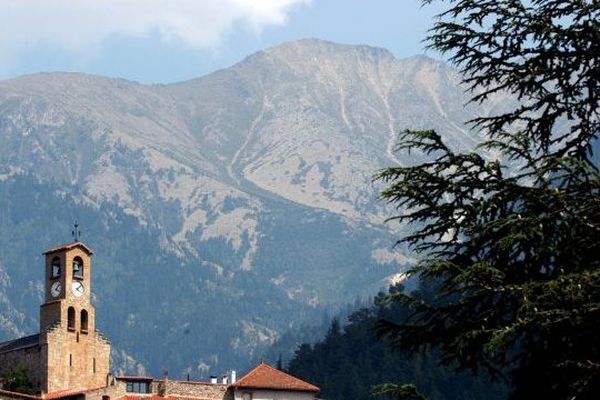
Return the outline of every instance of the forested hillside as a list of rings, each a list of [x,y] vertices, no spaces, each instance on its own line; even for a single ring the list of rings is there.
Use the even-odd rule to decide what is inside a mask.
[[[380,293],[374,299],[374,305],[356,310],[347,319],[347,325],[334,318],[324,339],[312,345],[307,343],[300,345],[288,366],[289,372],[321,387],[321,398],[329,400],[373,400],[372,389],[375,385],[391,382],[396,383],[413,383],[431,400],[487,400],[504,399],[506,389],[499,383],[492,382],[485,376],[474,377],[467,373],[456,373],[438,366],[439,359],[432,353],[425,357],[411,357],[404,353],[394,352],[386,341],[378,337],[376,330],[379,321],[384,319],[398,321],[406,317],[408,309],[396,303],[390,304],[384,301],[384,293]],[[416,292],[421,296],[431,296],[425,291]],[[400,287],[392,287],[389,291],[400,290]]]
[[[0,319],[0,341],[38,332],[39,307],[43,298],[43,251],[52,245],[69,241],[70,226],[76,218],[83,230],[83,238],[94,250],[92,281],[93,300],[96,307],[98,328],[112,340],[115,371],[123,368],[131,372],[160,373],[161,369],[169,369],[172,376],[183,377],[187,370],[172,367],[192,364],[202,367],[188,370],[196,379],[215,371],[208,366],[246,366],[251,360],[241,349],[250,347],[257,350],[261,348],[260,335],[275,334],[261,325],[283,328],[290,326],[284,315],[293,315],[302,320],[317,312],[315,307],[295,307],[282,295],[276,296],[257,272],[231,276],[222,273],[208,262],[170,256],[162,252],[156,227],[140,225],[136,218],[109,204],[97,208],[78,200],[77,188],[68,193],[64,188],[42,183],[30,175],[19,175],[0,180]],[[259,314],[267,303],[271,313],[244,324],[244,314]],[[217,241],[203,253],[206,258],[219,258]],[[153,345],[151,340],[139,340],[148,337],[160,338],[166,351]],[[253,288],[251,297],[246,294],[247,287]],[[232,351],[231,343],[237,344],[238,352]],[[167,286],[163,284],[167,276],[172,282]],[[296,242],[296,247],[303,248],[304,244]],[[196,296],[203,301],[195,301]]]

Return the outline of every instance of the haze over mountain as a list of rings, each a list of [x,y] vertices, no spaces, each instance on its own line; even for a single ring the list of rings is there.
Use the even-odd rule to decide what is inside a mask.
[[[84,239],[96,252],[94,278],[98,325],[116,346],[115,362],[135,368],[142,364],[154,375],[167,368],[173,377],[188,372],[199,376],[229,368],[240,368],[263,347],[272,343],[280,332],[319,317],[324,308],[375,292],[397,276],[413,259],[401,249],[391,249],[402,227],[383,224],[392,211],[377,199],[379,187],[371,182],[373,174],[383,167],[414,162],[418,154],[399,156],[392,151],[400,129],[437,129],[456,149],[472,148],[478,138],[464,128],[464,122],[476,115],[495,113],[507,100],[499,96],[483,106],[464,106],[467,101],[457,73],[440,62],[421,56],[400,60],[384,49],[336,44],[312,39],[292,42],[251,55],[238,64],[194,80],[168,85],[144,85],[129,81],[71,73],[36,74],[0,82],[0,284],[0,340],[35,332],[43,284],[41,250],[69,240],[70,224],[77,217],[83,226]]]

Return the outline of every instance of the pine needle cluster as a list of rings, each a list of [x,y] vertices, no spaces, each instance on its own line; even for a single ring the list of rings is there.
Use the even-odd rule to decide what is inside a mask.
[[[459,68],[474,102],[482,103],[494,96],[508,94],[518,99],[514,108],[502,114],[482,116],[468,122],[474,130],[478,130],[487,138],[476,151],[464,153],[454,151],[443,142],[443,132],[406,130],[401,136],[397,151],[421,151],[430,159],[417,165],[391,167],[375,176],[388,184],[381,197],[396,207],[398,214],[389,219],[414,225],[413,233],[401,239],[421,255],[421,260],[408,274],[420,278],[421,284],[437,287],[437,297],[431,302],[407,293],[394,293],[389,300],[408,304],[414,312],[404,323],[383,322],[379,329],[398,348],[413,351],[435,348],[442,352],[444,364],[475,371],[482,368],[511,385],[511,399],[591,399],[600,397],[600,176],[594,153],[600,131],[600,2],[584,0],[448,0],[448,10],[441,14],[429,34],[430,47],[443,53]]]

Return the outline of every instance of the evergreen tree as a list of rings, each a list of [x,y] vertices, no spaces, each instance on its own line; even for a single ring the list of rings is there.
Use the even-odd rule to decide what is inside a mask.
[[[475,371],[483,367],[496,377],[511,381],[511,399],[591,399],[600,397],[600,178],[593,151],[600,130],[600,2],[593,0],[485,0],[447,0],[449,9],[440,15],[429,36],[430,47],[445,53],[460,70],[475,102],[483,102],[498,94],[512,94],[520,100],[514,109],[500,115],[482,116],[469,122],[474,129],[479,129],[488,139],[474,152],[459,154],[445,144],[440,133],[432,131],[405,131],[397,151],[420,150],[431,159],[418,165],[387,168],[377,176],[389,185],[381,196],[398,208],[398,214],[390,219],[414,224],[414,233],[402,239],[423,257],[408,273],[420,278],[422,287],[436,290],[435,298],[427,300],[417,294],[395,293],[389,298],[411,307],[412,313],[406,321],[381,323],[380,330],[400,349],[416,352],[433,347],[442,353],[442,364]]]
[[[401,303],[386,304],[383,300],[386,294],[382,293],[377,296],[375,305],[358,309],[348,317],[348,323],[343,326],[336,317],[332,320],[328,332],[323,339],[313,345],[303,344],[299,346],[289,364],[288,371],[299,378],[304,379],[320,387],[322,398],[332,400],[372,400],[372,386],[387,381],[413,381],[430,400],[492,400],[504,398],[505,388],[501,385],[492,385],[485,373],[475,377],[465,373],[459,373],[436,367],[437,354],[431,353],[424,356],[410,357],[405,353],[390,351],[389,345],[378,338],[374,329],[378,320],[385,318],[389,320],[402,321],[410,311]],[[417,399],[421,394],[414,387],[387,385],[379,390],[378,394],[388,397],[393,395],[399,389],[405,398]],[[389,292],[396,293],[399,289],[392,287]]]
[[[31,394],[36,393],[36,389],[30,381],[27,373],[28,371],[26,367],[22,365],[17,365],[7,370],[2,377],[3,385],[3,389],[10,391],[22,393]]]

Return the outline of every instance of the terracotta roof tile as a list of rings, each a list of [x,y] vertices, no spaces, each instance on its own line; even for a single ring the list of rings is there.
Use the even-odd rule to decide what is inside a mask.
[[[219,382],[215,383],[213,383],[205,381],[196,381],[180,380],[170,379],[167,381],[171,382],[175,382],[187,384],[196,385],[209,385],[213,387],[218,386],[228,386],[228,384],[224,384]],[[161,380],[159,381],[165,381],[163,380],[165,379]],[[160,380],[155,380],[158,381]]]
[[[276,369],[264,363],[262,363],[240,379],[234,384],[231,386],[238,388],[268,389],[294,391],[319,392],[319,388],[315,386]]]
[[[0,395],[4,395],[8,397],[20,398],[24,399],[39,400],[42,398],[39,396],[26,394],[18,392],[11,391],[0,389]]]
[[[136,375],[124,375],[122,376],[117,376],[116,378],[117,380],[130,381],[154,381],[158,380],[150,376]]]
[[[115,400],[214,400],[214,398],[194,397],[187,397],[175,395],[168,395],[167,397],[163,397],[156,395],[127,395],[120,397]]]
[[[99,387],[95,388],[88,388],[72,389],[53,392],[47,393],[42,395],[42,398],[48,400],[58,399],[71,396],[82,394],[94,391],[101,389],[103,387]]]

